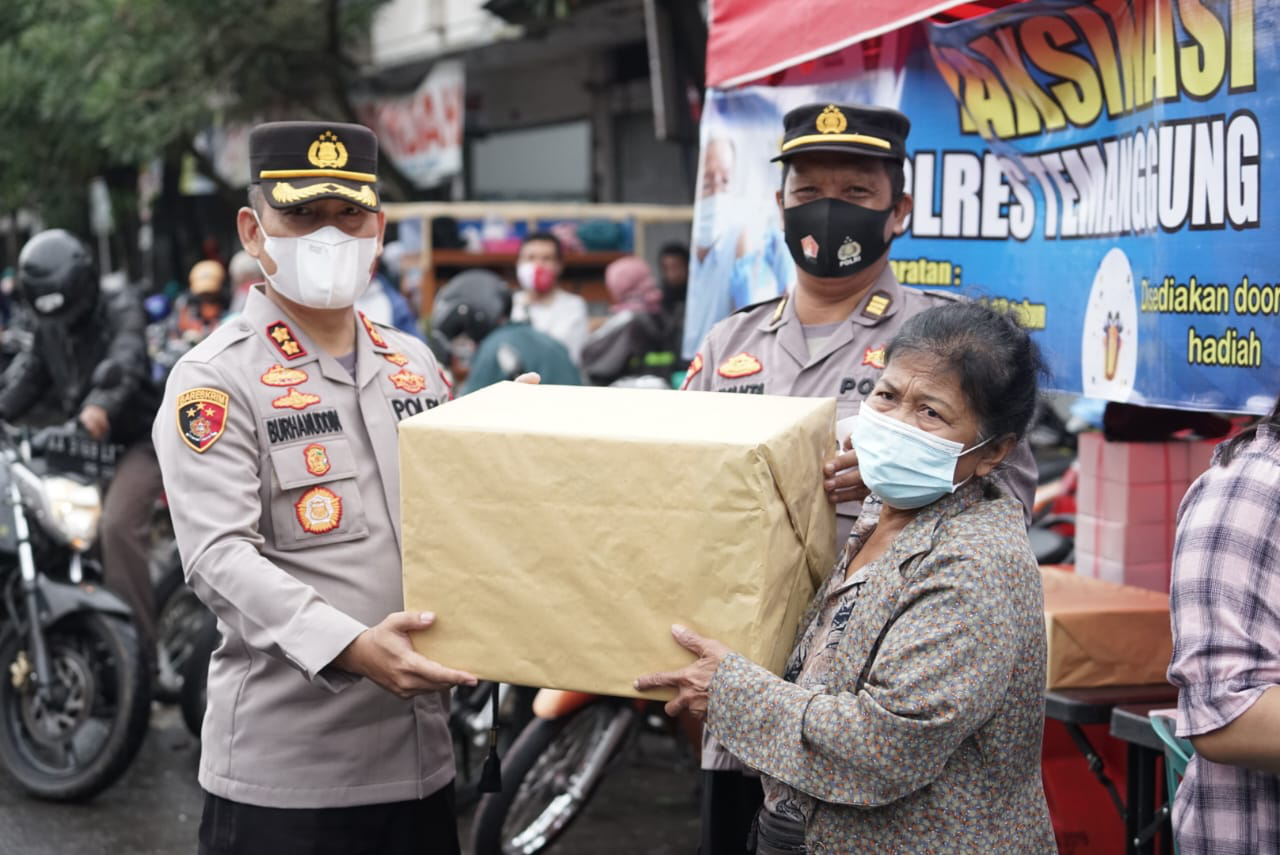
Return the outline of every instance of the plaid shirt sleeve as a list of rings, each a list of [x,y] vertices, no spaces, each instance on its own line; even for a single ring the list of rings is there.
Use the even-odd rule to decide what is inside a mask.
[[[1198,736],[1224,727],[1248,709],[1267,688],[1280,683],[1280,544],[1275,535],[1280,529],[1280,436],[1264,428],[1252,442],[1239,450],[1228,466],[1214,465],[1191,487],[1179,510],[1172,571],[1171,616],[1174,644],[1168,680],[1179,687],[1178,735]]]

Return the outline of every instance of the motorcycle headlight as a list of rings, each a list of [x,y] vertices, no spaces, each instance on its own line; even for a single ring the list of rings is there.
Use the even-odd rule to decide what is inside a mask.
[[[50,517],[50,522],[60,536],[75,550],[84,551],[91,546],[97,533],[101,510],[101,496],[98,488],[63,476],[51,476],[43,479]]]

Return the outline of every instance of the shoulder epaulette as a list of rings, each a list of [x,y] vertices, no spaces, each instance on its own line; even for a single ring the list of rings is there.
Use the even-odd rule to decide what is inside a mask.
[[[959,302],[964,300],[963,296],[956,292],[952,291],[945,291],[933,289],[916,289],[922,293],[932,297],[944,300],[950,302]]]
[[[747,313],[753,311],[759,308],[772,305],[784,300],[788,297],[785,293],[776,297],[750,304],[742,307],[733,312],[733,315]]]
[[[184,360],[195,362],[209,362],[232,345],[253,335],[253,331],[246,321],[232,319],[224,322],[183,357]]]

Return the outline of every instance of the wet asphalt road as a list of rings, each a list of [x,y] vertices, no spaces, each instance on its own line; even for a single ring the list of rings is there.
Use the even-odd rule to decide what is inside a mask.
[[[118,783],[89,804],[65,805],[36,801],[25,796],[11,779],[0,770],[0,855],[193,855],[203,796],[195,778],[200,744],[187,733],[175,708],[155,705],[148,738],[132,767]],[[696,774],[668,738],[646,735],[607,777],[585,813],[548,852],[553,855],[692,855],[696,849],[697,827]],[[465,845],[467,817],[462,818]]]

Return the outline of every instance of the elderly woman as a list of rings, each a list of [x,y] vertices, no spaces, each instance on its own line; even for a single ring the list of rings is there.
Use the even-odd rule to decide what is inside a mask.
[[[1040,760],[1046,651],[1040,578],[1018,502],[1001,494],[988,478],[1021,438],[1033,413],[1041,364],[1035,344],[1007,318],[977,304],[958,303],[929,310],[908,321],[887,349],[885,371],[859,414],[852,436],[864,482],[884,504],[875,520],[868,505],[828,580],[809,607],[783,679],[683,626],[672,629],[677,641],[700,658],[680,671],[640,678],[638,689],[677,688],[667,712],[693,711],[720,743],[762,774],[766,800],[757,825],[758,855],[791,853],[1036,853],[1056,851],[1041,782]]]

